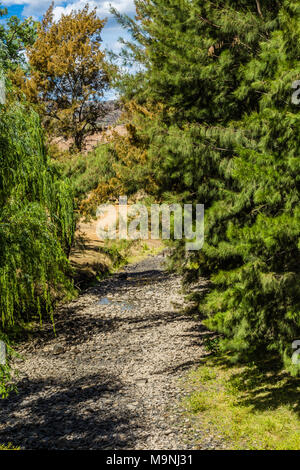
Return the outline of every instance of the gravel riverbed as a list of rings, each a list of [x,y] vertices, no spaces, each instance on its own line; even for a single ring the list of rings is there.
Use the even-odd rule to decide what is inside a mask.
[[[17,364],[19,371],[18,386],[19,392],[0,402],[0,443],[12,442],[24,449],[164,449],[194,449],[196,437],[189,427],[189,423],[179,403],[184,393],[180,385],[180,378],[191,368],[197,366],[204,353],[201,343],[202,328],[198,321],[183,313],[183,300],[179,276],[166,272],[163,268],[164,255],[148,257],[90,288],[71,303],[60,308],[55,316],[56,338],[49,324],[35,339],[18,348],[24,359]],[[208,439],[206,448],[215,448]]]

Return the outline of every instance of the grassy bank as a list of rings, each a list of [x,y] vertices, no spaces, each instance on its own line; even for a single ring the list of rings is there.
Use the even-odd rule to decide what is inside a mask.
[[[190,372],[186,379],[185,386],[189,391],[188,397],[184,404],[195,431],[205,429],[208,433],[202,437],[215,436],[223,442],[226,449],[275,450],[300,450],[300,405],[299,401],[300,379],[292,378],[275,363],[264,362],[242,366],[232,365],[227,356],[219,356],[207,360],[196,370]],[[201,439],[197,446],[201,449]]]
[[[11,444],[5,445],[1,445],[0,443],[0,451],[5,450],[19,450],[19,447],[12,446],[14,445],[10,443]]]

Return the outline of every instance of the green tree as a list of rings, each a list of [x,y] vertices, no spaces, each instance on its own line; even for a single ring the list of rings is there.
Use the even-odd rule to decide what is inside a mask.
[[[35,40],[37,23],[30,17],[22,21],[17,16],[12,16],[4,22],[0,24],[0,62],[5,69],[14,69],[20,65],[24,68],[26,68],[26,62],[24,52],[25,49],[33,44]],[[2,7],[0,3],[0,18],[7,14],[7,9]]]
[[[72,191],[67,180],[63,180],[58,172],[54,169],[45,152],[43,135],[38,115],[23,101],[18,100],[16,90],[7,78],[7,74],[14,73],[17,66],[26,71],[24,48],[34,43],[35,25],[31,19],[21,22],[13,16],[7,22],[0,25],[0,68],[1,90],[0,115],[0,337],[7,345],[7,361],[5,365],[0,365],[0,397],[6,397],[15,387],[12,380],[11,367],[12,350],[9,344],[10,338],[7,333],[19,323],[34,319],[41,319],[45,313],[51,314],[54,301],[69,293],[73,288],[69,273],[68,255],[73,238],[75,228]],[[6,104],[3,99],[2,89],[4,82],[6,87]],[[0,9],[0,16],[4,15],[7,11]]]
[[[27,321],[41,319],[46,314],[51,315],[54,302],[73,290],[70,274],[68,255],[72,242],[75,227],[74,218],[73,195],[67,179],[63,180],[58,172],[54,169],[45,152],[43,137],[38,115],[27,106],[29,105],[16,100],[13,90],[8,89],[6,104],[0,104],[0,337],[8,346],[7,364],[0,366],[0,397],[6,397],[15,387],[12,380],[10,363],[13,352],[9,344],[10,338],[9,333],[18,325]]]
[[[46,311],[51,312],[53,300],[72,288],[68,275],[69,269],[67,257],[73,238],[74,228],[73,200],[72,193],[68,180],[63,181],[52,166],[45,152],[42,132],[37,114],[21,103],[9,96],[6,105],[0,105],[0,321],[3,329],[12,326],[18,320],[27,320]]]
[[[136,2],[137,16],[135,20],[117,14],[120,22],[133,33],[134,42],[125,43],[124,62],[141,63],[138,74],[119,77],[119,85],[125,100],[134,99],[138,104],[151,108],[161,105],[157,126],[149,118],[139,135],[148,134],[147,155],[150,162],[156,160],[160,163],[155,175],[160,193],[171,192],[184,202],[204,203],[206,207],[206,241],[203,249],[184,257],[184,243],[178,244],[175,256],[188,282],[204,275],[211,278],[210,290],[197,292],[200,314],[209,327],[224,334],[223,348],[235,351],[238,358],[270,353],[280,355],[286,367],[296,375],[300,367],[291,363],[292,342],[300,337],[299,236],[299,168],[297,155],[299,147],[299,109],[291,103],[292,81],[299,79],[300,71],[298,57],[300,7],[298,1],[228,1],[146,0]]]

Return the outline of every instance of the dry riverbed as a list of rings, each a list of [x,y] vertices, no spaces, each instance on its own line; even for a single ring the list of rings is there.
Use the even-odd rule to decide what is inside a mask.
[[[193,449],[199,436],[192,433],[180,403],[184,393],[180,385],[180,378],[199,363],[204,354],[201,337],[203,333],[200,323],[190,316],[183,313],[183,301],[179,276],[166,272],[163,267],[164,255],[149,256],[137,264],[129,265],[121,272],[98,283],[69,304],[60,308],[55,317],[56,338],[49,324],[35,340],[19,348],[25,359],[17,364],[20,373],[18,381],[19,393],[1,401],[0,422],[0,443],[11,443],[24,449]],[[219,445],[210,438],[203,443],[203,448],[214,448]]]

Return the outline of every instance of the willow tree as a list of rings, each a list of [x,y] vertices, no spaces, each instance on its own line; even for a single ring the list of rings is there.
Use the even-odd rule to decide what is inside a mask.
[[[73,238],[74,228],[73,201],[72,194],[68,181],[63,181],[52,167],[45,152],[42,133],[38,115],[27,106],[9,97],[8,103],[0,106],[0,330],[14,325],[16,321],[29,319],[51,311],[53,300],[69,291],[72,287],[68,274],[69,268],[67,256]]]
[[[71,138],[76,148],[80,150],[86,136],[94,132],[97,128],[97,119],[103,115],[104,110],[100,100],[108,86],[108,74],[103,51],[101,51],[101,34],[105,21],[98,18],[95,10],[89,11],[88,4],[80,11],[73,11],[69,14],[63,15],[58,21],[54,20],[52,3],[38,27],[37,38],[34,44],[27,50],[30,69],[30,78],[25,84],[24,89],[29,99],[39,105],[39,110],[42,114],[44,123],[51,135],[61,136],[66,139]]]

